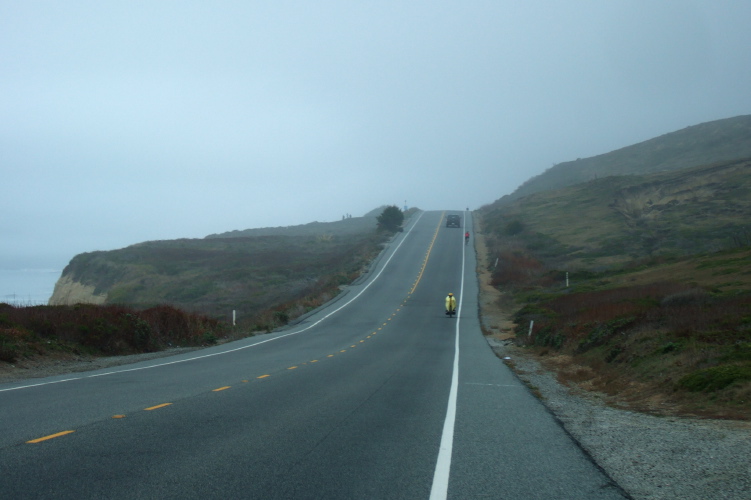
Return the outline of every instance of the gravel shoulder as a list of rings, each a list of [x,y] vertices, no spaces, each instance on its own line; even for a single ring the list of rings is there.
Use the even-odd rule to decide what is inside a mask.
[[[663,417],[644,414],[611,407],[606,404],[603,396],[564,386],[557,381],[554,373],[547,371],[532,357],[519,348],[487,336],[490,346],[500,358],[510,357],[505,362],[512,365],[517,376],[533,390],[564,428],[609,476],[635,499],[679,499],[690,500],[729,499],[748,500],[751,496],[751,422]]]

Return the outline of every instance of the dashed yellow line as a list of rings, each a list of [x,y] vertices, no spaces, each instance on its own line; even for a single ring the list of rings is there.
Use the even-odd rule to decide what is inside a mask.
[[[443,221],[443,216],[446,212],[442,212],[439,222],[434,235],[427,252],[423,265],[415,282],[413,287],[409,293],[412,294],[421,280],[426,267],[433,247],[439,232],[441,226]]]
[[[69,430],[27,441],[27,443],[34,444],[59,437],[76,432],[73,430]],[[174,403],[164,403],[158,405],[152,406],[144,409],[144,411],[151,411],[172,405]],[[224,386],[212,390],[212,392],[220,392],[231,388],[231,386]],[[127,416],[120,414],[111,416],[114,419],[122,419]],[[255,378],[262,379],[270,377],[270,374],[264,374]],[[377,334],[377,330],[366,336],[369,340],[372,336]],[[298,368],[298,366],[292,366],[287,368],[289,370],[293,370]],[[315,363],[319,361],[318,359],[310,360],[310,363]],[[330,358],[335,356],[335,354],[329,354],[326,356]],[[346,349],[338,351],[341,353],[345,353]],[[357,344],[349,346],[354,349],[357,345]],[[364,339],[359,341],[359,343],[365,343]],[[242,380],[243,383],[248,383],[248,380]],[[378,327],[378,331],[382,330],[382,327]],[[391,322],[391,317],[386,320]],[[383,326],[385,326],[389,323],[385,322]],[[394,317],[396,312],[390,316]],[[400,311],[400,308],[395,311]],[[301,363],[304,365],[308,363]]]
[[[39,438],[27,441],[26,443],[33,444],[41,442],[62,436],[76,432],[73,430],[68,430]]]
[[[162,408],[168,406],[172,405],[172,403],[166,403],[162,404],[150,407],[143,409],[146,411],[150,411]]]

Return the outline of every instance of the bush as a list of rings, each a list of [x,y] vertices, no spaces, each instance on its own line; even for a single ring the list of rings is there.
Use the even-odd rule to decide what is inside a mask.
[[[379,228],[391,232],[397,232],[400,228],[404,219],[404,214],[397,206],[390,206],[385,208],[383,212],[377,218]]]
[[[524,226],[522,222],[516,220],[508,223],[505,227],[504,231],[506,235],[511,236],[516,235],[520,233],[524,230]]]
[[[743,365],[724,365],[700,370],[685,376],[678,381],[678,386],[692,392],[712,392],[721,390],[737,382],[747,381],[751,380],[751,364]]]

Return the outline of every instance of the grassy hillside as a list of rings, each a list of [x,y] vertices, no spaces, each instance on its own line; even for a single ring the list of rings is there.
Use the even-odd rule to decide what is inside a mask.
[[[63,272],[61,287],[72,286],[107,298],[104,305],[80,304],[22,307],[0,304],[0,359],[5,368],[32,363],[52,363],[89,356],[114,355],[149,352],[176,346],[198,346],[274,329],[330,300],[341,291],[341,286],[349,283],[365,272],[390,236],[390,232],[376,230],[376,213],[363,218],[351,218],[335,223],[319,223],[268,230],[236,232],[204,238],[145,242],[115,251],[85,253],[75,256]],[[230,321],[232,310],[237,311],[238,327],[232,327]]]
[[[751,175],[751,160],[746,159],[657,174],[608,177],[483,208],[478,215],[489,247],[493,284],[513,299],[518,343],[534,350],[558,370],[564,380],[600,390],[642,409],[751,419]],[[532,335],[527,333],[533,320]]]
[[[523,232],[526,245],[542,258],[555,261],[559,267],[571,270],[585,269],[597,271],[645,257],[674,257],[724,249],[747,243],[751,237],[751,158],[678,171],[642,176],[607,177],[559,190],[537,193],[499,207],[491,205],[481,211],[487,229],[496,241]]]
[[[60,282],[86,287],[93,295],[105,297],[105,304],[124,304],[142,309],[161,304],[168,304],[185,310],[227,319],[236,310],[238,322],[254,330],[269,330],[316,307],[339,293],[341,285],[347,284],[363,273],[390,234],[376,230],[378,209],[364,217],[344,219],[333,223],[314,223],[284,228],[269,228],[231,232],[200,239],[187,239],[145,242],[114,251],[84,253],[74,257],[63,272]],[[52,303],[66,303],[53,295]]]
[[[500,199],[497,203],[505,203],[534,193],[561,188],[609,176],[639,175],[678,170],[723,161],[751,157],[751,114],[699,124],[602,155],[560,163],[524,183],[513,193]]]
[[[330,298],[339,285],[348,283],[359,274],[378,250],[379,238],[372,232],[349,237],[317,236],[270,236],[161,241],[144,243],[113,251],[85,253],[76,256],[64,270],[63,276],[71,276],[75,281],[95,286],[95,293],[107,293],[107,304],[126,304],[145,307],[166,303],[188,310],[226,318],[235,309],[241,319],[255,315],[268,308],[311,295],[326,294]]]

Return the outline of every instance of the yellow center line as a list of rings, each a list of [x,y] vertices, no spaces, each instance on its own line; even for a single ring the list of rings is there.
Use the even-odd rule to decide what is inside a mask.
[[[225,390],[230,388],[232,386],[224,386],[213,390],[212,392],[217,392]]]
[[[112,418],[115,419],[122,419],[126,417],[127,416],[123,415],[119,414],[121,415],[113,415]]]
[[[346,350],[342,350],[339,352],[343,353],[347,351]]]
[[[54,434],[39,438],[27,441],[26,443],[33,444],[37,443],[62,436],[65,435],[70,434],[76,432],[73,430],[67,430],[69,431],[65,431]]]
[[[430,255],[440,229],[441,225],[443,221],[443,216],[446,212],[442,212],[440,219],[433,238],[428,249],[427,254],[422,267],[418,276],[417,280],[409,293],[414,293],[414,292],[422,277],[425,269],[427,265]]]
[[[291,366],[293,367],[289,367],[288,370],[293,370],[299,367],[295,366]]]
[[[328,355],[326,356],[328,357],[334,357],[334,354],[330,354]]]
[[[365,340],[361,340],[358,342],[362,343],[366,341]]]
[[[257,379],[261,379],[269,377],[271,375],[266,374],[264,375],[258,376]]]
[[[145,411],[149,411],[165,407],[170,405],[173,403],[165,403],[163,404],[162,404],[150,407],[144,409]]]
[[[318,360],[312,360],[309,362],[313,363],[318,362]]]

